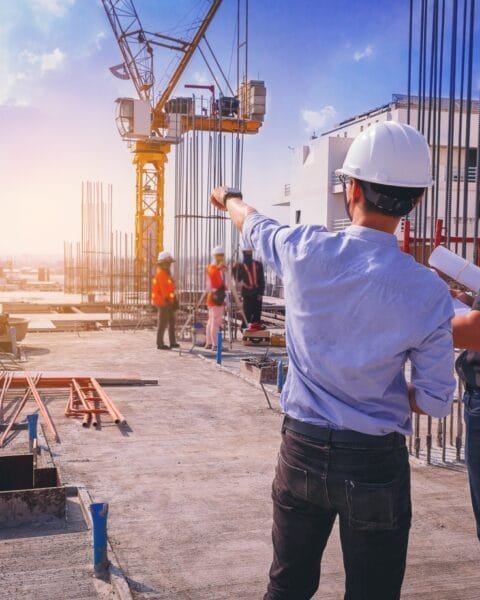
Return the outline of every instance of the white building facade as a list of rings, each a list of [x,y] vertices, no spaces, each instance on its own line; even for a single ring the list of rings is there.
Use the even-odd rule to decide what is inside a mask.
[[[376,123],[390,120],[407,123],[407,102],[405,96],[394,96],[391,103],[343,122],[336,127],[294,151],[291,183],[285,189],[285,200],[289,202],[289,224],[323,224],[331,231],[343,230],[349,223],[345,210],[341,184],[335,174],[335,170],[341,166],[352,141],[356,136]],[[444,219],[447,193],[447,149],[449,112],[448,101],[443,100],[440,115],[437,189],[438,197],[436,212],[432,219],[430,202],[426,203],[426,232],[434,229],[437,218]],[[475,218],[477,166],[477,150],[479,130],[479,102],[473,102],[470,125],[470,139],[467,154],[468,205],[467,218],[467,236],[473,236]],[[459,157],[458,134],[453,148],[452,191],[452,209],[450,231],[463,230],[463,195],[465,175],[464,163],[465,157],[465,149],[461,150],[460,167],[457,166]],[[410,113],[410,123],[415,126],[418,116],[418,104],[413,98]],[[458,132],[460,125],[460,106],[457,102],[453,132]],[[466,123],[466,110],[464,105],[462,112],[462,144],[464,144]],[[456,215],[457,193],[460,192],[460,205],[462,209]],[[402,235],[399,226],[398,237]]]

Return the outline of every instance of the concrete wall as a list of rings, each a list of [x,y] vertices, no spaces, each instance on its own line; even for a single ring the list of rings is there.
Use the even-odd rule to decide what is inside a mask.
[[[330,227],[334,219],[344,217],[343,197],[337,197],[339,193],[334,193],[333,177],[335,169],[339,168],[348,149],[353,140],[351,138],[323,136],[313,140],[296,151],[294,157],[295,163],[290,191],[291,202],[289,224],[293,225],[299,222],[303,224],[323,224]]]

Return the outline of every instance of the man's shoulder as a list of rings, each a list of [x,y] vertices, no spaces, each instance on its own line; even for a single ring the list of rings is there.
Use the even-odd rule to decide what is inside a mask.
[[[440,278],[436,272],[415,260],[415,258],[409,255],[402,253],[402,255],[410,261],[408,267],[411,272],[413,277],[421,279],[424,285],[426,292],[444,292],[448,293],[448,285]]]
[[[445,296],[450,298],[448,285],[433,271],[429,268],[416,261],[414,257],[401,251],[398,262],[398,269],[397,273],[398,277],[399,285],[403,285],[407,288],[414,287],[417,289],[419,295],[425,298],[440,298]]]

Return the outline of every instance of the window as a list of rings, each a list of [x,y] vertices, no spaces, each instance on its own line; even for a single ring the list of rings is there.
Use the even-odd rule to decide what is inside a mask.
[[[468,149],[467,160],[467,166],[470,167],[476,167],[477,161],[477,149],[475,148],[470,148]]]
[[[301,212],[300,210],[296,210],[295,213],[295,224],[300,224],[301,216]]]
[[[475,183],[477,179],[477,148],[469,148],[467,152],[467,181],[470,183]]]

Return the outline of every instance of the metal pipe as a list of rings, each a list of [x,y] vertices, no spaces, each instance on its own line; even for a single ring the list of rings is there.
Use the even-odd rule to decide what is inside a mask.
[[[93,563],[95,576],[100,577],[104,576],[108,568],[109,563],[107,551],[107,531],[108,503],[93,503],[90,505],[90,509],[92,520],[93,546]]]
[[[0,439],[0,447],[4,447],[3,446],[7,438],[9,433],[26,403],[31,392],[30,386],[28,387],[18,405],[16,409],[10,419]]]
[[[40,396],[36,387],[37,382],[32,379],[27,373],[26,375],[26,379],[30,389],[32,395],[36,402],[42,416],[50,431],[54,437],[55,441],[59,442],[59,437],[54,424],[45,405],[42,400]]]
[[[223,338],[223,335],[221,330],[219,330],[217,334],[217,346],[216,361],[218,365],[221,365],[222,361]]]
[[[281,359],[279,359],[277,365],[277,391],[281,393],[283,389],[284,381],[283,363]]]
[[[98,399],[102,401],[105,405],[110,415],[116,424],[126,424],[126,419],[118,409],[114,403],[104,391],[95,379],[91,377],[90,381],[92,386],[95,390],[98,396]]]
[[[27,415],[27,420],[29,440],[29,447],[31,453],[34,445],[34,442],[37,438],[37,433],[38,413],[32,413]]]

